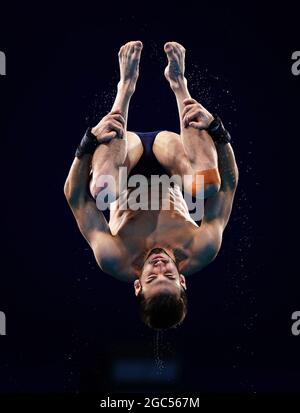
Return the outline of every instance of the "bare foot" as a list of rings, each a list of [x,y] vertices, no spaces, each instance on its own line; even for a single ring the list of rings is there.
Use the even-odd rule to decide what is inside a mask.
[[[128,87],[128,91],[133,93],[135,90],[136,84],[139,74],[139,64],[143,45],[141,41],[132,41],[127,43],[121,47],[118,54],[119,58],[120,74],[120,84]]]
[[[164,45],[164,49],[167,55],[168,60],[168,64],[166,68],[164,73],[166,78],[169,82],[172,89],[175,89],[179,87],[185,79],[184,77],[185,67],[185,48],[177,42],[168,42]]]

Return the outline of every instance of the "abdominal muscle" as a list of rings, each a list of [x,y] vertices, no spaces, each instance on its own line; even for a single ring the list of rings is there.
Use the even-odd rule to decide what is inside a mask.
[[[189,232],[193,232],[199,227],[191,217],[179,186],[175,184],[174,187],[168,187],[163,193],[161,190],[159,194],[151,193],[151,186],[139,191],[140,195],[137,202],[135,189],[129,188],[124,191],[118,200],[110,204],[110,219],[109,224],[112,235],[119,235],[121,238],[126,237],[129,241],[137,237],[145,241],[147,240],[156,243],[162,243],[166,241],[170,242],[171,234],[176,235],[177,232],[181,239],[183,227],[185,236],[188,236]]]

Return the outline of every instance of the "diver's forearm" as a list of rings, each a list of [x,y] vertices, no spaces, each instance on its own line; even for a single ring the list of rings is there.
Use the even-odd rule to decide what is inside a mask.
[[[221,186],[220,190],[234,190],[237,186],[239,174],[232,146],[228,142],[227,144],[215,143],[217,151],[218,157],[218,166],[219,172],[221,179]]]
[[[73,162],[64,186],[64,191],[66,198],[70,204],[75,204],[79,202],[84,199],[88,193],[87,188],[89,179],[91,164],[92,154],[84,154],[79,160],[76,156]]]

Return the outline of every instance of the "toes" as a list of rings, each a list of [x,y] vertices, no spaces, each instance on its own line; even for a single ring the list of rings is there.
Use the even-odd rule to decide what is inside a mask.
[[[176,48],[180,50],[181,52],[185,52],[186,50],[181,44],[177,42],[173,42],[173,45],[177,47]]]
[[[168,42],[164,45],[164,49],[166,53],[170,52],[172,49],[172,44],[169,42]]]
[[[140,51],[143,47],[143,45],[141,41],[135,41],[134,44],[134,48],[136,51]]]
[[[175,55],[179,57],[183,54],[184,56],[185,52],[185,48],[180,44],[176,42],[168,42],[164,45],[164,49],[168,56],[173,54],[173,56]]]
[[[179,57],[182,55],[181,45],[177,44],[179,43],[173,42],[172,41],[172,46],[174,51],[175,52],[173,53]]]
[[[134,41],[136,42],[132,42],[132,46],[133,58],[135,59],[139,59],[140,57],[141,52],[143,47],[142,42],[138,41]]]
[[[169,58],[174,59],[176,55],[175,52],[173,44],[170,42],[169,42],[165,44],[164,49],[168,57]]]
[[[128,55],[130,56],[131,55],[135,52],[136,52],[138,56],[138,53],[140,53],[143,47],[143,45],[141,41],[132,41],[128,42],[121,47],[118,54],[119,56]]]
[[[129,43],[126,43],[125,48],[125,52],[127,55],[130,51],[131,47],[131,42],[127,42]]]
[[[123,54],[125,46],[124,45],[120,47],[122,48],[119,49],[119,51],[118,55],[121,56]]]
[[[118,54],[119,57],[123,56],[129,53],[127,52],[130,50],[128,50],[130,47],[130,42],[129,42],[125,44],[121,46],[121,47]]]

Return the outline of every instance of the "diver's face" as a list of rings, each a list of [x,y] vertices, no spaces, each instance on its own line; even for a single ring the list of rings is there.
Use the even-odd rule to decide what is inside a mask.
[[[180,292],[183,286],[185,289],[185,281],[184,276],[179,273],[173,258],[163,249],[155,249],[155,252],[151,252],[148,256],[144,264],[140,280],[140,284],[144,294],[147,298],[158,293],[158,292],[165,291],[180,295]]]

